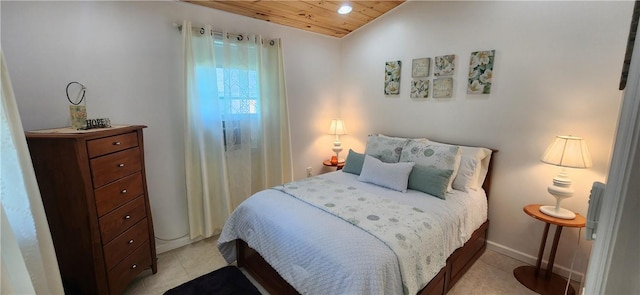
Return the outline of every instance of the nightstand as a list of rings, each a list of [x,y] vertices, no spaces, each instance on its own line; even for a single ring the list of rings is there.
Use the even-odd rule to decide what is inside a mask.
[[[324,162],[323,160],[323,165],[329,167],[337,167],[336,170],[341,170],[344,166],[345,162],[343,161],[336,164],[332,164],[330,160],[325,160]]]
[[[545,222],[545,227],[538,254],[536,266],[521,266],[513,270],[514,275],[519,282],[527,287],[531,290],[543,295],[554,294],[563,294],[567,283],[566,279],[552,272],[557,248],[563,227],[581,228],[585,226],[586,218],[576,212],[576,218],[570,220],[553,217],[542,213],[539,209],[541,205],[537,204],[524,206],[523,210],[526,214],[538,220]],[[552,246],[546,270],[543,272],[541,268],[542,259],[549,230],[551,224],[557,225]],[[567,294],[572,295],[576,293],[573,288],[570,284]]]

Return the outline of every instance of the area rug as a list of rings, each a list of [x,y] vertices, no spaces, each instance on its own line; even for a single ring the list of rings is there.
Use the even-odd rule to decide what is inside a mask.
[[[244,275],[236,266],[227,266],[202,276],[171,289],[164,293],[166,295],[199,295],[203,294],[218,295],[259,295],[261,294],[256,288]]]

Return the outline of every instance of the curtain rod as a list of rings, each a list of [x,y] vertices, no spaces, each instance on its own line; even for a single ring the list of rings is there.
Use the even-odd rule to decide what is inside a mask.
[[[227,38],[232,37],[236,37],[238,41],[242,41],[245,37],[244,35],[240,34],[225,33]],[[211,31],[212,35],[221,36],[219,37],[224,37],[224,33],[222,32],[216,31],[212,29]],[[199,30],[201,34],[205,34],[204,27],[196,26],[192,26],[192,30],[193,29]],[[173,23],[173,26],[177,28],[180,31],[182,31],[182,26],[181,24]],[[266,39],[269,40],[268,44],[272,46],[276,44],[276,40],[272,39]],[[264,39],[262,39],[260,43],[264,44]]]
[[[236,37],[240,42],[244,37],[244,36],[240,34],[235,34],[227,33],[227,38],[232,37]],[[192,26],[192,29],[199,30],[201,34],[204,34],[204,27],[198,26]],[[217,35],[223,37],[224,33],[222,32],[216,31],[212,29],[212,33],[215,35]],[[182,26],[181,24],[173,23],[173,26],[177,28],[180,31],[182,31]]]

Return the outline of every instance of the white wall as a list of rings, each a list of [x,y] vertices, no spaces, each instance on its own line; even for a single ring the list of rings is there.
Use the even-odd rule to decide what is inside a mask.
[[[182,37],[173,24],[188,20],[195,24],[211,24],[217,30],[259,33],[266,37],[281,37],[283,42],[290,113],[295,178],[305,177],[306,166],[312,166],[316,172],[322,169],[322,160],[328,156],[332,138],[325,134],[331,119],[335,116],[334,106],[339,92],[339,40],[286,27],[180,2],[11,2],[1,1],[1,41],[25,130],[60,127],[69,125],[65,87],[69,81],[79,81],[87,87],[87,105],[89,117],[109,117],[113,123],[148,125],[145,131],[145,151],[148,186],[156,236],[161,239],[170,240],[186,235],[188,230],[186,211],[183,151],[183,114],[181,92]]]
[[[553,204],[556,200],[545,191],[559,168],[541,163],[539,159],[554,136],[570,134],[586,138],[595,164],[591,169],[570,171],[576,192],[574,197],[563,202],[565,207],[586,215],[589,189],[592,181],[604,181],[608,168],[622,92],[617,91],[633,2],[456,2],[411,1],[400,6],[381,18],[344,38],[342,45],[342,72],[341,113],[350,132],[343,140],[343,146],[363,151],[367,134],[378,133],[406,136],[423,136],[437,140],[486,146],[499,150],[495,163],[489,211],[490,222],[489,239],[491,248],[530,262],[537,254],[544,224],[527,216],[522,209],[525,205],[534,203]],[[457,61],[452,99],[413,101],[409,98],[412,59],[455,53]],[[487,95],[466,95],[466,79],[471,51],[496,49],[492,94]],[[403,61],[400,96],[383,96],[383,63],[393,60]],[[555,265],[568,267],[577,240],[578,230],[564,229]],[[583,273],[590,246],[583,239],[576,269]]]

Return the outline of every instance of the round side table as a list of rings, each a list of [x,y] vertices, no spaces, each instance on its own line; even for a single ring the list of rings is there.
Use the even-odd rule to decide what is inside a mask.
[[[565,278],[552,272],[557,248],[563,227],[583,228],[586,223],[585,217],[577,213],[575,219],[567,220],[546,215],[539,210],[541,204],[532,204],[524,207],[524,212],[535,219],[545,222],[545,227],[538,254],[536,266],[521,266],[513,270],[514,275],[519,282],[531,290],[543,295],[564,294],[565,289],[567,282]],[[543,274],[541,267],[542,260],[550,225],[552,224],[556,225],[556,229],[548,263],[546,269]],[[567,294],[574,295],[576,290],[570,285]]]
[[[324,166],[332,167],[336,167],[336,170],[341,170],[344,166],[345,162],[343,161],[336,164],[332,164],[330,160],[327,160],[323,161],[323,163]]]

